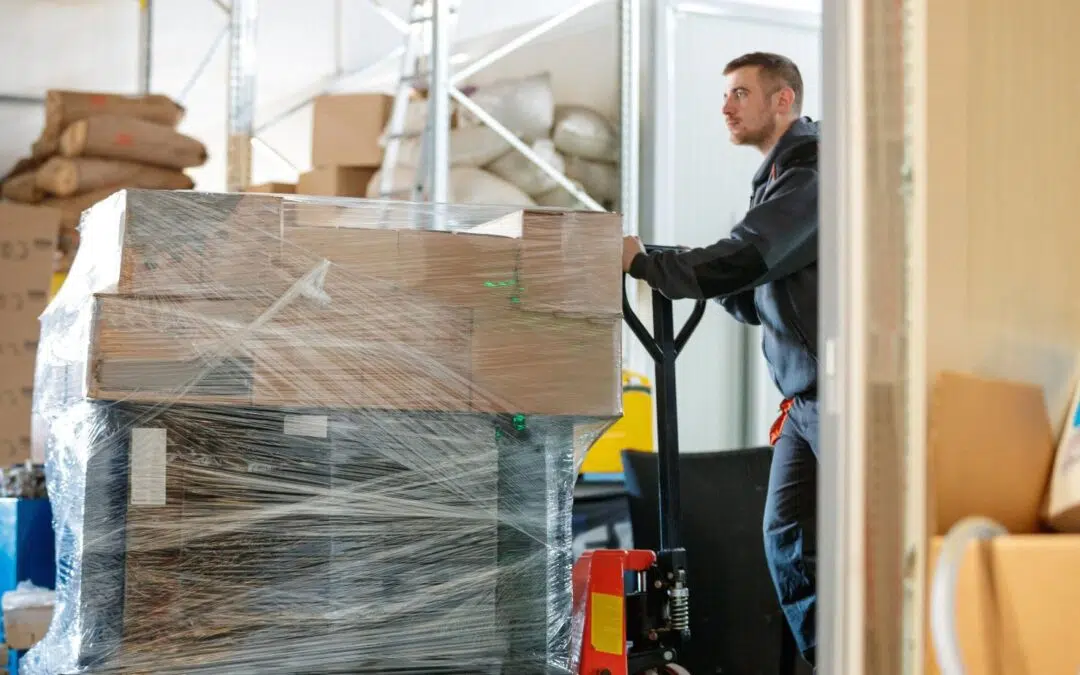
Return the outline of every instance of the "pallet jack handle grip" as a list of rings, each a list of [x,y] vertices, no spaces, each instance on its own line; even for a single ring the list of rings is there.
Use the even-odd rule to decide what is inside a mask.
[[[657,447],[660,516],[659,531],[661,553],[681,550],[680,516],[679,444],[676,393],[676,359],[702,319],[706,308],[706,300],[697,300],[690,315],[677,334],[674,329],[672,300],[654,288],[652,294],[653,332],[647,330],[631,307],[624,278],[623,289],[623,318],[654,361],[657,426],[658,430]],[[646,246],[646,252],[680,250],[672,247]]]
[[[665,358],[664,349],[642,323],[630,304],[624,279],[622,294],[622,306],[624,318],[628,325],[654,361],[659,362]],[[705,300],[696,300],[695,305],[690,315],[674,339],[674,356],[678,356],[700,323],[704,315],[707,304]],[[671,306],[671,300],[654,290],[654,298],[661,298],[661,304],[667,307],[653,307],[654,312],[663,311]],[[646,245],[646,251],[650,253],[656,251],[674,251],[680,249],[673,247]]]

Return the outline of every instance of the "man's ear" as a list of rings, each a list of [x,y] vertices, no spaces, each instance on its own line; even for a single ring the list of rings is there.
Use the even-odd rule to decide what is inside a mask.
[[[777,103],[783,113],[791,113],[793,108],[795,97],[794,91],[789,87],[783,87],[776,93],[777,99]]]

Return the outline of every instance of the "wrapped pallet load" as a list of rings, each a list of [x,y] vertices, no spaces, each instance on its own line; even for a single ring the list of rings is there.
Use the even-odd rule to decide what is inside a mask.
[[[22,675],[83,672],[348,673],[570,673],[577,625],[571,590],[571,503],[578,452],[621,414],[621,222],[617,214],[533,211],[519,208],[133,190],[117,194],[88,211],[71,278],[44,314],[33,407],[45,440],[60,559],[78,561],[59,572],[56,609],[47,637],[21,661]]]

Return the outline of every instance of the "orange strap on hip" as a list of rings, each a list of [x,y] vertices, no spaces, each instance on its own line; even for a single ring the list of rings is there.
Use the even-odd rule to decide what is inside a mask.
[[[779,406],[780,414],[770,428],[770,444],[775,446],[781,436],[783,429],[788,417],[789,411],[793,403],[793,399],[784,399]]]

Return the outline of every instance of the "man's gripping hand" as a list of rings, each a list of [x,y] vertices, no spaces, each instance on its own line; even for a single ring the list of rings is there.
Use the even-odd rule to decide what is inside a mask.
[[[637,255],[645,253],[644,247],[639,237],[631,235],[628,235],[623,237],[622,260],[622,267],[624,274],[629,272],[633,261]]]

